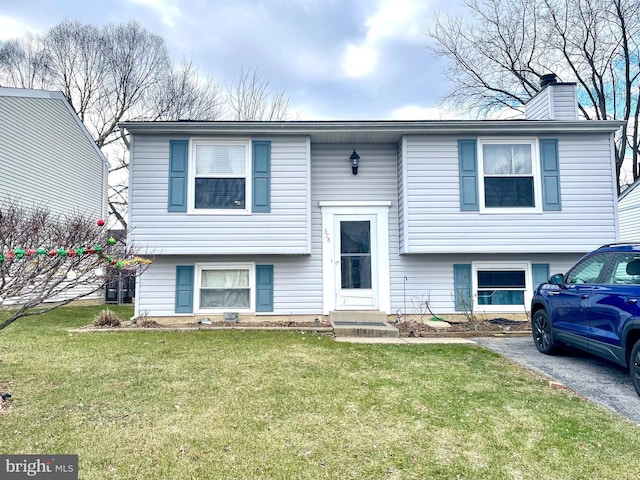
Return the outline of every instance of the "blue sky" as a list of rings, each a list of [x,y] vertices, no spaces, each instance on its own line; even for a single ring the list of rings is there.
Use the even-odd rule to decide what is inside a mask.
[[[162,36],[176,61],[188,58],[220,82],[229,81],[243,69],[254,69],[270,81],[272,86],[288,92],[294,110],[300,112],[300,119],[438,119],[447,116],[436,106],[446,90],[442,63],[427,50],[429,40],[425,34],[436,11],[450,12],[461,7],[462,0],[115,0],[107,1],[53,0],[0,0],[0,39],[14,38],[28,32],[43,32],[65,18],[98,25],[134,19],[150,30]]]

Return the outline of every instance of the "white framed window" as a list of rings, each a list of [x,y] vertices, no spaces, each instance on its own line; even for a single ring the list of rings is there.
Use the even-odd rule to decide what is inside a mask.
[[[226,214],[249,213],[251,202],[251,144],[249,139],[219,139],[215,140],[201,139],[191,139],[191,148],[189,190],[189,212],[194,213],[215,213]]]
[[[227,311],[242,312],[255,312],[254,298],[255,274],[255,264],[196,264],[196,276],[195,297],[196,313],[219,313]]]
[[[532,295],[532,281],[531,264],[527,262],[516,263],[508,262],[473,262],[472,267],[472,282],[474,309],[478,311],[503,312],[515,312],[524,311],[525,307],[530,303]]]
[[[513,213],[524,212],[529,213],[542,211],[542,204],[539,151],[536,139],[526,139],[514,138],[512,139],[478,139],[478,162],[480,211],[486,213]]]

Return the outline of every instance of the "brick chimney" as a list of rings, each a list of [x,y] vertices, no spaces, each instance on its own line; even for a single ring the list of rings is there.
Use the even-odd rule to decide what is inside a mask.
[[[525,107],[525,119],[530,120],[550,120],[573,121],[578,120],[578,113],[577,90],[575,83],[559,83],[555,74],[550,73],[540,76],[540,89],[536,95],[528,101]]]

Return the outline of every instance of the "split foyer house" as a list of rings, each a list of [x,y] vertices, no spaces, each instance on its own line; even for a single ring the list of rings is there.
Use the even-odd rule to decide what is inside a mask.
[[[579,121],[575,86],[547,79],[545,88],[527,104],[525,120],[451,121],[131,122],[122,125],[131,133],[129,235],[137,247],[154,255],[154,262],[138,281],[135,314],[175,320],[237,312],[242,316],[316,316],[346,309],[410,314],[427,300],[433,313],[447,315],[466,311],[524,314],[535,286],[567,268],[585,252],[617,239],[617,206],[612,134],[623,125],[617,121]]]

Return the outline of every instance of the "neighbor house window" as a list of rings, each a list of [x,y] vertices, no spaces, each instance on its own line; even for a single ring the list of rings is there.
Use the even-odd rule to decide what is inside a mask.
[[[525,307],[531,296],[529,292],[530,278],[530,265],[525,263],[520,264],[482,263],[475,263],[473,267],[474,306],[482,310],[495,311],[519,311]]]
[[[538,163],[536,143],[531,140],[507,140],[503,141],[488,140],[479,142],[480,201],[482,209],[494,211],[500,209],[511,211],[518,209],[538,209],[540,205]]]
[[[248,141],[215,141],[193,140],[193,156],[192,160],[194,173],[192,181],[192,208],[196,210],[219,210],[246,211],[250,201],[250,181],[248,181],[250,169],[250,145]]]
[[[248,311],[252,310],[252,290],[254,271],[253,265],[199,265],[197,269],[198,293],[199,311],[220,311],[233,310]]]

